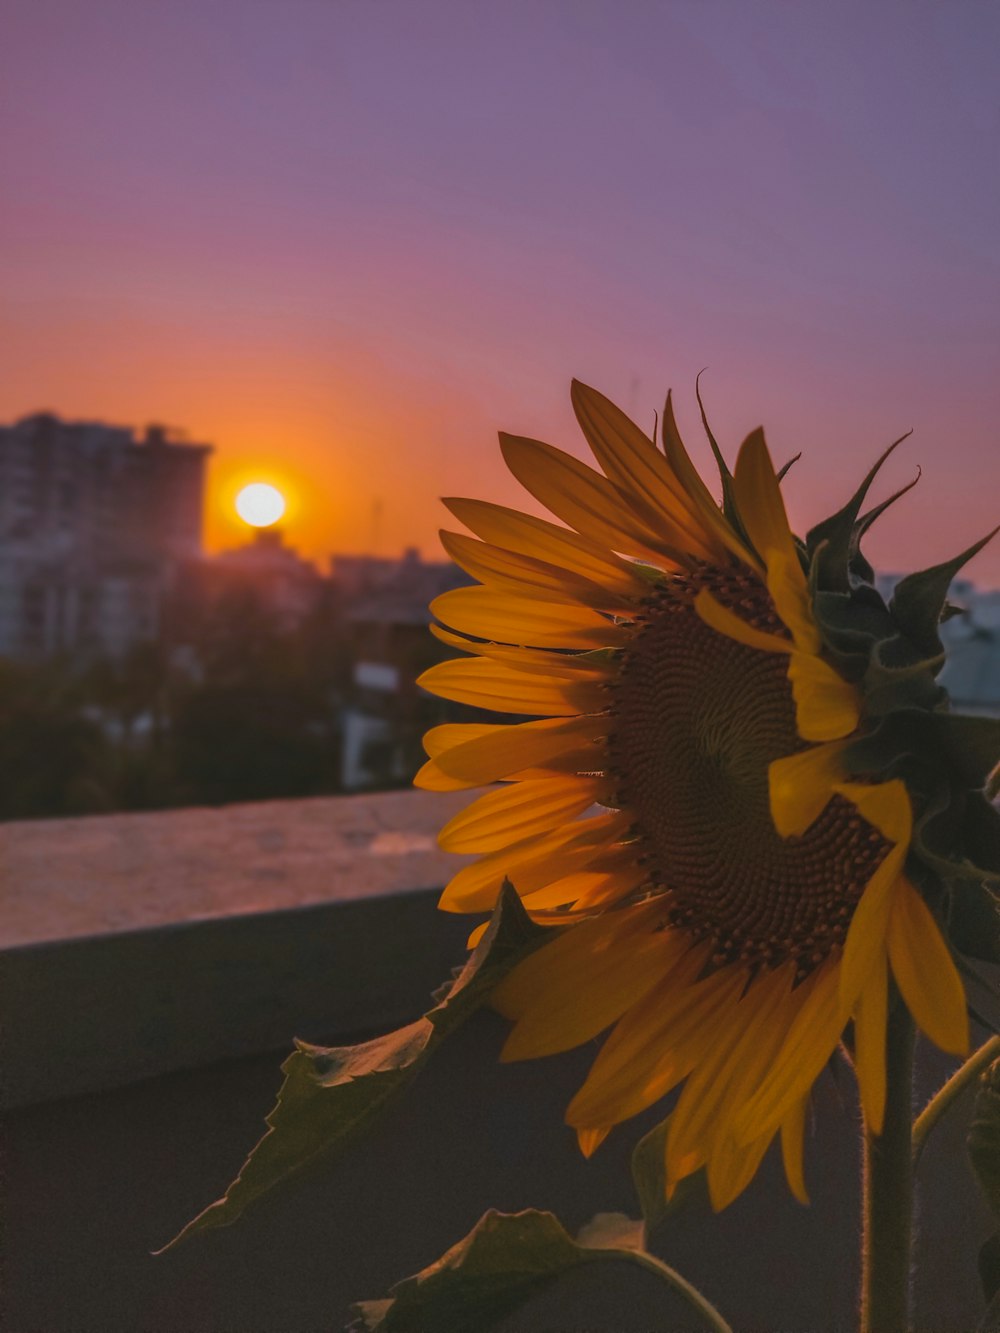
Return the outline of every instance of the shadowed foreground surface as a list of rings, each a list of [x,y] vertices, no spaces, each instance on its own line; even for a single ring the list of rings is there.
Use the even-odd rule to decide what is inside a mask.
[[[637,1212],[627,1171],[630,1146],[652,1117],[619,1129],[588,1164],[580,1157],[561,1114],[594,1052],[590,1049],[542,1062],[502,1066],[495,1061],[506,1024],[484,1013],[450,1041],[404,1099],[346,1159],[316,1171],[262,1204],[234,1227],[199,1237],[159,1259],[149,1255],[224,1188],[255,1141],[278,1086],[280,1053],[153,1079],[114,1091],[19,1110],[8,1117],[5,1154],[6,1230],[2,1327],[16,1333],[307,1333],[343,1328],[351,1300],[383,1296],[394,1281],[426,1265],[467,1232],[485,1209],[551,1208],[572,1232],[598,1211]],[[813,1203],[807,1210],[792,1201],[773,1153],[747,1193],[719,1218],[692,1210],[667,1223],[654,1238],[653,1248],[707,1293],[737,1330],[852,1330],[854,1323],[858,1186],[853,1103],[841,1110],[833,1083],[824,1078],[817,1092],[817,1133],[806,1145],[806,1172]],[[983,1313],[974,1257],[991,1226],[963,1157],[966,1106],[932,1137],[925,1155],[916,1328],[941,1333],[973,1329]],[[697,1327],[691,1315],[641,1272],[602,1266],[544,1293],[503,1325],[504,1333],[681,1330]]]

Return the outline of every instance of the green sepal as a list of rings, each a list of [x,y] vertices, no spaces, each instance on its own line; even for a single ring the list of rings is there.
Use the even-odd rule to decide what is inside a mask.
[[[900,628],[926,656],[937,656],[943,652],[938,629],[946,603],[948,590],[955,576],[964,565],[987,544],[1000,528],[996,529],[951,560],[907,576],[896,585],[889,609]]]
[[[814,555],[810,570],[813,591],[812,602],[815,619],[822,638],[826,654],[838,671],[847,679],[859,679],[865,672],[877,643],[895,633],[885,604],[875,589],[863,585],[854,588],[849,592],[823,591],[817,587],[818,573],[817,559]]]
[[[866,495],[882,466],[893,451],[912,432],[907,432],[888,447],[873,466],[851,498],[841,509],[812,528],[806,535],[806,545],[811,561],[818,556],[818,584],[822,589],[836,591],[849,591],[849,563],[856,522]]]
[[[668,575],[658,567],[637,560],[630,562],[629,571],[647,582],[654,588],[661,587],[668,581]]]
[[[666,1189],[666,1144],[671,1117],[668,1116],[638,1141],[633,1151],[630,1166],[632,1179],[638,1198],[647,1236],[669,1218],[689,1206],[700,1207],[706,1214],[710,1208],[707,1183],[707,1173],[703,1167],[678,1182],[669,1200]]]
[[[623,650],[619,648],[600,648],[572,654],[574,661],[579,660],[586,663],[592,663],[596,665],[615,665],[620,660]]]
[[[980,792],[968,793],[963,813],[965,843],[969,856],[988,869],[1000,871],[1000,810]]]
[[[984,788],[991,773],[1000,760],[1000,719],[976,715],[937,712],[929,715],[929,725],[940,741],[942,752],[948,763],[951,772],[963,786],[979,790]]]
[[[964,882],[952,888],[949,899],[947,934],[950,942],[959,953],[983,962],[1000,963],[1000,901],[986,883],[980,880]],[[980,1015],[976,1015],[978,1021],[986,1023]]]
[[[794,455],[783,465],[776,471],[776,478],[779,483],[783,480],[791,468],[802,456],[801,451]]]
[[[917,820],[913,832],[910,849],[945,883],[964,881],[1000,886],[1000,863],[997,856],[997,842],[1000,837],[1000,814],[977,792],[950,792],[943,786]]]
[[[871,716],[880,716],[902,707],[915,707],[927,710],[941,707],[948,699],[945,690],[935,682],[945,660],[943,650],[932,656],[922,655],[910,640],[900,635],[882,640],[875,645],[863,677],[866,712]]]
[[[850,574],[864,584],[874,583],[875,572],[861,550],[861,541],[875,521],[893,504],[914,487],[921,478],[921,470],[918,466],[917,473],[913,480],[858,518],[853,527],[849,546],[848,565]]]
[[[723,501],[722,506],[724,516],[740,538],[746,545],[751,546],[749,539],[741,519],[735,497],[734,478],[708,422],[707,415],[700,392],[700,378],[705,370],[701,370],[696,377],[696,396],[703,426],[720,474]]]
[[[347,1329],[353,1333],[484,1333],[565,1274],[596,1262],[624,1262],[637,1265],[660,1278],[698,1312],[708,1326],[720,1331],[728,1327],[711,1305],[678,1274],[643,1249],[642,1223],[617,1213],[599,1214],[573,1239],[552,1213],[530,1209],[512,1215],[489,1210],[465,1238],[424,1270],[394,1285],[387,1299],[358,1302],[353,1308],[357,1316]]]
[[[300,1041],[281,1068],[285,1076],[275,1108],[266,1118],[267,1130],[222,1198],[209,1205],[158,1253],[171,1248],[195,1233],[233,1224],[244,1211],[272,1189],[320,1160],[329,1161],[341,1153],[414,1078],[442,1041],[479,1009],[497,983],[551,931],[532,922],[510,883],[505,881],[488,929],[443,999],[415,1022],[386,1035],[354,1046],[325,1048]]]
[[[873,730],[850,745],[845,752],[845,761],[853,775],[871,773],[886,777],[903,776],[898,765],[902,759],[922,760],[933,769],[936,788],[944,778],[950,785],[980,791],[1000,758],[1000,719],[903,707],[883,715]]]

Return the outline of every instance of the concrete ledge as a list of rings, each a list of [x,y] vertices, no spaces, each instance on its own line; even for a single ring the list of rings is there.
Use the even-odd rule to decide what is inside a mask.
[[[154,1075],[290,1047],[293,1035],[324,1042],[402,1023],[426,1009],[430,992],[462,958],[471,921],[436,911],[438,887],[462,861],[438,852],[432,835],[460,802],[407,793],[10,825],[0,828],[4,876],[17,875],[0,949],[0,1003],[4,1012],[1,1103],[9,1107],[102,1090]]]
[[[471,798],[468,792],[438,793],[407,791],[129,814],[0,824],[0,948],[49,940],[60,940],[376,896],[442,884],[467,860],[440,852],[434,839],[439,828]]]

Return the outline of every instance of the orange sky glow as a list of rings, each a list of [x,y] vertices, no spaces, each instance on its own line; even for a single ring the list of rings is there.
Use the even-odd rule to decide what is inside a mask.
[[[526,499],[501,466],[496,430],[533,435],[585,455],[568,403],[572,375],[596,385],[649,428],[670,384],[691,450],[712,475],[693,397],[698,370],[715,431],[732,457],[748,430],[763,422],[776,462],[803,451],[786,484],[791,520],[800,531],[841,503],[885,445],[912,425],[915,434],[892,459],[880,497],[923,470],[923,481],[871,534],[868,554],[894,571],[946,559],[1000,521],[1000,269],[996,255],[1000,186],[992,169],[998,99],[989,54],[1000,38],[997,13],[970,10],[963,26],[909,7],[774,8],[770,27],[744,5],[637,7],[626,19],[614,4],[470,8],[452,3],[317,6],[310,3],[79,7],[68,0],[40,0],[15,14],[0,63],[20,123],[7,151],[8,205],[0,222],[0,421],[41,409],[135,426],[159,420],[213,445],[204,528],[210,551],[246,541],[234,496],[249,481],[273,483],[289,501],[282,528],[299,551],[324,564],[334,550],[397,554],[408,544],[439,558],[440,495],[465,493],[519,506]],[[1000,585],[1000,543],[969,566],[980,583]]]

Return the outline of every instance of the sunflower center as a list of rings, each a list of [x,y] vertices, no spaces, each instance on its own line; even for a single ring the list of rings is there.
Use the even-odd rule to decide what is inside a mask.
[[[801,837],[780,838],[770,815],[768,772],[770,761],[801,750],[785,655],[757,650],[717,633],[699,618],[692,602],[702,587],[756,628],[785,635],[765,587],[753,574],[704,566],[694,574],[675,576],[648,605],[645,620],[628,649],[614,687],[615,726],[609,747],[622,805],[634,812],[641,852],[655,888],[670,895],[672,923],[714,943],[713,961],[719,965],[737,959],[770,966],[795,958],[803,976],[843,942],[855,905],[890,844],[844,799],[835,795],[819,818]]]

